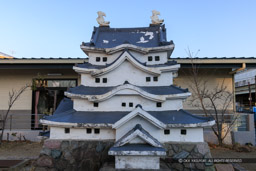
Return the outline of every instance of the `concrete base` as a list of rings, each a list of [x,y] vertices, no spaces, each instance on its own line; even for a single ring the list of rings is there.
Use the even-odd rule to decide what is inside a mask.
[[[120,171],[120,169],[115,169],[115,164],[113,163],[104,163],[103,167],[98,171]],[[160,171],[169,171],[173,170],[169,167],[168,167],[166,163],[162,162],[160,162],[160,168],[158,169],[147,169],[147,171],[157,171],[155,170]],[[122,169],[122,171],[131,171],[131,169]],[[145,169],[136,169],[136,171],[145,171]]]
[[[159,169],[160,167],[160,157],[154,156],[115,156],[115,168],[118,169]]]

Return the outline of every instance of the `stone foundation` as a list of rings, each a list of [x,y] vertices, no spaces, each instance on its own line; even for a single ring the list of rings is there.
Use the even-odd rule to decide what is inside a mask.
[[[69,140],[71,141],[63,140],[45,140],[44,145],[39,157],[36,161],[34,165],[36,168],[35,170],[45,171],[48,170],[61,170],[68,171],[73,170],[77,171],[81,170],[86,171],[97,171],[104,166],[104,163],[114,163],[115,160],[113,156],[109,156],[108,153],[109,148],[114,145],[114,141],[89,141]],[[185,143],[173,142],[171,143],[166,143],[165,147],[167,150],[167,154],[166,158],[161,159],[161,162],[168,166],[170,170],[175,171],[184,171],[195,170],[199,171],[207,170],[211,171],[214,170],[212,163],[180,163],[175,159],[196,158],[211,158],[210,150],[207,143]]]

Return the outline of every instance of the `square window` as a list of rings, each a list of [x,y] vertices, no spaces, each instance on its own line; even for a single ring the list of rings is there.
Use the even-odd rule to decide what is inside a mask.
[[[122,107],[126,107],[126,103],[123,102],[122,105]]]
[[[99,134],[100,133],[100,129],[99,128],[95,128],[94,131],[95,134]]]
[[[151,81],[151,77],[146,77],[146,82],[150,82]]]
[[[129,103],[129,107],[133,107],[133,103]]]
[[[167,135],[171,134],[170,133],[170,131],[171,130],[168,129],[164,130],[164,134]]]
[[[93,105],[94,107],[98,107],[100,105],[98,103],[94,103]]]
[[[103,62],[107,62],[107,57],[103,57]]]
[[[100,83],[100,78],[95,78],[95,82],[98,83]]]
[[[152,56],[148,56],[148,61],[152,61],[153,57],[152,59]]]
[[[181,135],[186,135],[186,129],[181,129]]]
[[[156,105],[156,107],[162,107],[162,103],[161,102],[157,102]]]
[[[153,79],[155,82],[158,81],[158,77],[153,77]]]
[[[70,132],[70,128],[65,128],[65,134],[69,134]]]
[[[107,83],[107,78],[103,78],[103,83]]]
[[[160,61],[160,57],[159,56],[155,56],[155,61]]]
[[[100,57],[96,57],[96,62],[100,62],[101,57],[100,59]]]
[[[86,130],[87,134],[91,134],[92,133],[92,129],[91,128],[87,128]]]

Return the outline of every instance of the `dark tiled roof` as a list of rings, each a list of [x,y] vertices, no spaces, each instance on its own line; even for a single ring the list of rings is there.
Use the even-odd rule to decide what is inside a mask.
[[[99,27],[94,27],[94,30],[92,34],[91,41],[88,43],[84,43],[81,45],[88,46],[92,46],[98,48],[112,48],[122,44],[132,44],[141,47],[155,47],[165,45],[173,44],[171,40],[171,42],[167,42],[166,37],[166,32],[165,25],[159,25],[155,26],[136,28],[121,28]]]
[[[135,86],[151,94],[158,95],[165,95],[176,94],[185,93],[189,91],[187,89],[183,89],[172,85],[168,86],[156,86],[158,87],[152,86]],[[118,86],[108,87],[90,87],[82,85],[80,85],[80,86],[72,88],[70,88],[67,92],[74,94],[89,95],[101,95],[109,92],[115,88],[119,87]]]
[[[71,104],[67,109],[64,105],[60,105],[57,110],[58,111],[64,111],[64,107],[67,110],[66,112],[58,113],[55,112],[53,116],[48,116],[44,119],[51,121],[57,122],[74,123],[79,123],[98,124],[113,124],[122,118],[126,115],[130,113],[129,111],[124,112],[118,111],[102,112],[80,111],[76,111],[71,108]],[[201,123],[214,120],[210,117],[201,117],[193,115],[183,110],[175,111],[177,110],[173,111],[148,111],[148,113],[165,124],[192,124]],[[72,102],[69,98],[68,100],[70,100],[72,104]]]

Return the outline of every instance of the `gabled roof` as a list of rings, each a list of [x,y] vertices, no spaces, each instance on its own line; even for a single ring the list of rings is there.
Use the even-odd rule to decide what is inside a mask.
[[[0,52],[0,59],[13,59],[14,57],[10,55]]]
[[[114,144],[114,147],[118,147],[123,146],[128,143],[129,143],[134,139],[138,137],[145,141],[147,143],[151,145],[151,146],[158,147],[163,147],[163,145],[156,139],[152,136],[144,129],[142,127],[140,124],[137,124],[135,127],[128,132],[122,137]]]
[[[111,126],[116,129],[117,129],[123,125],[127,122],[136,117],[137,116],[139,116],[145,119],[152,124],[161,129],[165,129],[166,127],[166,125],[148,113],[142,109],[142,108],[140,105],[136,107],[137,108],[113,124],[115,125]]]
[[[166,100],[167,99],[181,99],[186,98],[192,94],[190,93],[189,93],[187,89],[183,89],[176,87],[172,85],[168,86],[160,86],[156,87],[144,86],[136,86],[131,84],[127,82],[126,82],[122,85],[111,87],[90,87],[84,86],[82,85],[74,88],[70,88],[65,94],[67,97],[74,98],[80,98],[87,99],[90,101],[94,101],[96,102],[103,101],[110,98],[115,95],[119,92],[123,90],[129,89],[134,91],[134,94],[139,95],[150,100],[155,101],[162,102]]]
[[[164,72],[169,71],[176,71],[179,69],[180,65],[175,63],[170,63],[170,62],[164,65],[157,65],[153,66],[149,65],[145,65],[145,63],[142,63],[135,58],[128,50],[124,50],[120,56],[114,61],[110,64],[106,65],[105,67],[101,66],[100,66],[93,68],[92,66],[88,65],[78,65],[73,67],[74,70],[79,73],[89,73],[94,77],[106,74],[114,70],[118,67],[125,61],[127,60],[128,61],[134,66],[139,69],[147,73],[154,75],[160,75],[164,70]],[[88,66],[90,67],[85,67]]]
[[[94,29],[90,42],[86,43],[82,42],[81,48],[88,56],[88,52],[101,52],[109,54],[112,54],[122,50],[127,49],[136,51],[140,53],[146,54],[150,52],[167,51],[169,57],[174,49],[173,41],[166,41],[166,32],[165,25],[155,25],[155,26],[135,28],[121,28],[99,27],[94,27]]]
[[[111,147],[108,153],[110,155],[166,155],[166,150],[164,149],[162,144],[156,139],[152,136],[145,130],[144,130],[140,124],[137,124],[134,128],[127,133],[115,143],[113,147]],[[134,144],[129,142],[136,138],[141,138],[146,143],[140,144]]]
[[[89,43],[82,43],[86,46],[94,47],[99,48],[112,48],[125,43],[135,45],[141,47],[155,47],[159,46],[172,44],[172,42],[167,42],[166,37],[166,30],[165,25],[157,25],[148,27],[130,28],[121,28],[99,27],[94,27],[94,31],[93,31],[91,39]]]

